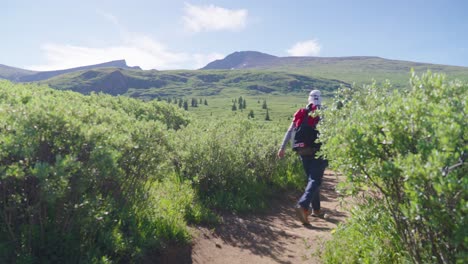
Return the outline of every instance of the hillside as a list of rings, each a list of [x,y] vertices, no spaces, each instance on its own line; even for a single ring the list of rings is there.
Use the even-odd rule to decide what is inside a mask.
[[[279,58],[278,57],[263,53],[254,51],[244,51],[242,52],[235,52],[220,60],[216,60],[208,64],[202,68],[203,70],[216,69],[236,69],[259,68],[269,68],[268,66],[274,65]]]
[[[240,91],[244,94],[254,95],[259,94],[270,94],[301,93],[316,88],[329,93],[342,86],[349,86],[349,84],[338,80],[331,80],[284,72],[275,72],[264,70],[241,70],[237,71],[223,70],[210,71],[202,70],[155,71],[129,70],[113,68],[96,69],[61,75],[41,82],[59,90],[70,90],[86,94],[93,92],[102,92],[114,95],[125,95],[138,98],[149,99],[160,97],[166,97],[179,96],[177,97],[224,95]]]
[[[0,64],[0,79],[6,79],[12,81],[17,81],[21,79],[22,77],[35,74],[39,72],[27,70]]]
[[[211,62],[199,70],[172,70],[166,71],[142,70],[138,67],[129,67],[124,60],[120,60],[63,70],[38,72],[0,65],[0,78],[6,79],[17,82],[39,82],[60,90],[71,90],[86,94],[93,92],[102,92],[114,95],[123,95],[145,99],[161,98],[175,96],[179,97],[223,95],[240,93],[249,95],[266,94],[297,94],[312,89],[318,88],[324,91],[325,95],[332,92],[341,86],[350,86],[354,83],[359,84],[371,83],[374,79],[378,84],[388,80],[397,88],[408,88],[410,72],[413,68],[416,73],[431,71],[435,73],[445,73],[449,79],[457,79],[468,82],[468,67],[462,67],[386,59],[378,57],[361,56],[347,57],[279,57],[255,51],[241,51],[230,54],[223,59]]]
[[[216,69],[221,70],[229,69],[234,70],[256,69],[263,70],[281,71],[309,76],[331,79],[336,79],[348,83],[367,83],[373,79],[380,83],[387,79],[398,87],[406,87],[411,68],[418,73],[426,72],[429,70],[435,73],[444,73],[451,79],[456,78],[461,80],[468,81],[468,67],[462,67],[396,60],[385,59],[378,57],[361,56],[345,57],[277,57],[262,53],[247,51],[233,53],[225,57],[224,59],[215,61],[206,65],[200,70],[212,70]]]
[[[141,69],[138,67],[128,67],[125,60],[116,60],[114,61],[106,62],[104,63],[73,68],[61,70],[51,71],[33,71],[16,68],[0,64],[0,78],[6,79],[11,81],[20,82],[31,82],[45,80],[59,75],[76,72],[84,70],[96,69],[103,68],[113,67],[125,69]]]

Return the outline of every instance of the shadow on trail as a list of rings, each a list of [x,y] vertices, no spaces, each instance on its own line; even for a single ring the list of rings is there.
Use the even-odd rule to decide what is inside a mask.
[[[266,213],[246,216],[228,215],[223,216],[223,223],[213,230],[212,236],[219,238],[227,244],[236,247],[247,250],[256,255],[268,257],[274,260],[278,263],[293,263],[284,259],[279,259],[278,256],[287,256],[290,258],[298,257],[291,250],[291,243],[297,244],[298,247],[303,247],[305,242],[300,238],[304,238],[304,234],[310,230],[317,232],[328,232],[335,227],[330,227],[326,222],[336,225],[346,217],[345,213],[339,211],[338,208],[324,208],[328,215],[328,219],[314,219],[310,217],[312,221],[310,225],[302,225],[299,221],[295,219],[294,206],[301,193],[285,194],[271,202],[271,207]],[[327,202],[337,202],[339,195],[335,192],[335,187],[339,180],[336,175],[325,175],[321,191],[322,201]]]
[[[220,238],[226,243],[236,247],[251,251],[254,254],[268,257],[273,259],[278,263],[290,263],[290,262],[278,259],[277,256],[294,254],[288,251],[284,241],[294,240],[300,236],[300,233],[295,233],[290,231],[286,231],[287,228],[283,228],[277,223],[280,222],[285,226],[296,229],[309,228],[302,225],[291,216],[294,215],[292,206],[284,204],[278,204],[274,212],[264,215],[240,217],[229,216],[224,218],[223,224],[216,228],[214,235]]]

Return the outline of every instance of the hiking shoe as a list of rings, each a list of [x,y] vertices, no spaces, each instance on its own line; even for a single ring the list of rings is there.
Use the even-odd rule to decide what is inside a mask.
[[[311,216],[316,217],[322,217],[324,216],[324,212],[321,210],[313,210],[311,214]]]
[[[296,206],[295,209],[296,215],[300,221],[304,224],[309,224],[308,217],[309,212],[308,210],[301,207],[302,206]]]

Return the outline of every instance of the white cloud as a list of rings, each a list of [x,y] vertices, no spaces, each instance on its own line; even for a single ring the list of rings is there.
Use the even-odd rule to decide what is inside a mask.
[[[292,56],[315,56],[319,55],[321,48],[321,47],[317,40],[313,39],[314,40],[308,40],[294,44],[291,48],[287,50],[287,53]]]
[[[114,46],[98,48],[94,47],[87,47],[65,44],[48,43],[41,47],[45,54],[46,60],[46,64],[28,66],[24,68],[40,71],[44,71],[64,69],[107,62],[113,60],[125,59],[129,66],[139,66],[143,69],[155,69],[159,70],[176,69],[196,69],[204,66],[213,60],[221,58],[224,56],[216,53],[208,54],[192,54],[172,51],[159,42],[146,35],[131,33],[124,34],[122,43]]]
[[[183,17],[184,24],[187,30],[194,32],[228,30],[239,30],[245,27],[248,13],[246,9],[230,10],[212,5],[206,6],[197,6],[186,3],[185,6],[185,14]]]

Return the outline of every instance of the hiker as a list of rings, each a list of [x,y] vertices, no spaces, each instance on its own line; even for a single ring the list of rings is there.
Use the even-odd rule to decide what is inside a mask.
[[[327,160],[323,159],[321,156],[317,157],[316,153],[320,148],[320,143],[313,142],[313,151],[301,152],[297,151],[302,162],[304,170],[308,180],[305,190],[295,207],[296,213],[300,221],[304,224],[309,224],[308,218],[310,211],[311,213],[310,207],[312,207],[312,211],[311,215],[318,217],[323,215],[320,205],[320,188],[324,172],[328,164]],[[285,150],[287,144],[293,135],[293,133],[301,125],[303,120],[306,119],[308,126],[313,127],[316,132],[315,127],[320,120],[320,116],[311,116],[310,114],[316,110],[321,108],[321,94],[319,90],[312,90],[309,94],[307,106],[296,111],[293,120],[286,133],[280,148],[277,154],[279,158],[284,158]]]

